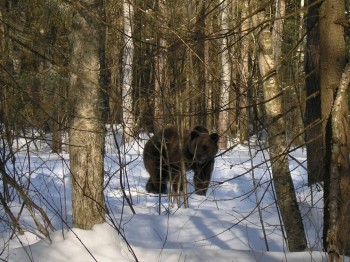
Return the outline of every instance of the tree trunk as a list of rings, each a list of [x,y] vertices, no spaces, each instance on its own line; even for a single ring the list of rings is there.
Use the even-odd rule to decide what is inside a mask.
[[[206,39],[204,41],[204,70],[205,78],[204,76],[205,82],[204,80],[205,100],[205,106],[207,114],[206,117],[206,126],[208,130],[212,130],[214,126],[213,115],[213,109],[214,111],[213,102],[213,76],[211,71],[210,68],[212,61],[210,58],[210,41]],[[203,20],[203,22],[205,29],[205,36],[207,36],[211,34],[213,29],[212,30],[211,16],[209,15],[204,15]],[[204,9],[204,14],[205,14],[205,6],[203,5],[202,9]]]
[[[306,96],[307,98],[305,112],[305,128],[308,168],[308,184],[310,185],[323,180],[324,164],[325,155],[324,132],[322,128],[321,113],[320,79],[319,68],[320,51],[319,50],[319,33],[318,29],[319,11],[319,5],[313,5],[317,0],[308,0],[307,6],[309,6],[306,21],[307,39],[305,56],[305,78]]]
[[[347,67],[343,74],[336,96],[329,123],[331,126],[329,130],[330,134],[327,133],[327,139],[331,139],[330,149],[326,151],[329,156],[330,164],[328,169],[329,175],[325,181],[325,217],[324,230],[325,247],[329,255],[331,261],[340,261],[340,255],[350,256],[350,180],[348,138],[348,98],[347,91],[350,80],[350,66]]]
[[[231,79],[231,67],[230,62],[228,41],[228,37],[223,36],[221,40],[222,41],[221,45],[222,49],[221,60],[221,65],[222,69],[221,76],[221,82],[220,101],[218,125],[218,133],[220,137],[218,144],[220,148],[227,148],[228,136],[228,116],[229,97],[230,93],[229,91]],[[225,35],[228,31],[228,14],[227,1],[223,1],[222,5],[221,16],[221,26],[222,34]]]
[[[155,133],[159,133],[164,128],[166,124],[170,124],[169,123],[166,118],[166,113],[165,106],[167,102],[166,92],[167,90],[166,80],[167,74],[167,61],[168,63],[167,54],[167,42],[164,37],[164,33],[160,27],[156,34],[156,55],[154,58],[154,114],[153,121],[154,129]],[[159,0],[157,12],[161,14],[165,4],[160,2]],[[175,108],[171,108],[176,110]]]
[[[124,0],[123,4],[124,26],[124,39],[123,62],[123,66],[122,89],[122,96],[123,128],[123,137],[124,143],[129,142],[134,138],[134,130],[135,122],[134,124],[133,103],[133,90],[132,86],[133,78],[133,57],[134,47],[132,35],[132,28],[133,10],[133,6],[128,0]]]
[[[202,125],[206,126],[207,116],[207,109],[206,107],[207,101],[205,86],[206,79],[205,62],[205,43],[206,13],[206,4],[199,1],[194,3],[194,6],[191,6],[192,12],[197,14],[196,21],[194,25],[193,44],[194,45],[193,50],[189,49],[189,55],[191,56],[192,64],[192,76],[189,76],[193,79],[191,90],[192,94],[191,103],[191,113],[193,114],[191,117],[191,127],[198,125]]]
[[[239,62],[240,60],[240,49],[241,51],[240,45],[232,45],[241,39],[239,35],[231,35],[230,38],[230,53],[231,75],[231,84],[229,92],[230,92],[228,120],[229,124],[229,136],[232,138],[236,138],[238,134],[238,123],[239,125],[238,118],[239,114],[238,103],[238,93],[237,89],[239,85],[239,75],[241,71],[241,66]],[[238,0],[235,0],[230,3],[231,8],[230,15],[231,27],[234,28],[241,22],[239,11],[241,5]]]
[[[52,151],[59,154],[60,153],[62,152],[62,146],[61,127],[60,115],[59,112],[60,108],[57,108],[57,110],[54,114],[53,116],[52,131]],[[58,100],[59,102],[60,98],[59,97],[56,101]]]
[[[350,194],[349,160],[348,159],[349,152],[348,147],[348,110],[347,106],[348,100],[346,91],[349,84],[349,67],[341,77],[345,64],[345,53],[346,55],[344,28],[341,22],[345,20],[345,0],[340,0],[336,1],[332,0],[326,0],[322,2],[319,10],[320,16],[319,26],[320,42],[320,72],[323,130],[325,130],[326,136],[325,140],[326,164],[324,179],[324,247],[330,256],[330,261],[340,261],[339,255],[350,255],[350,225],[349,221],[350,213],[350,208],[349,204]]]
[[[123,60],[123,52],[121,52],[124,46],[124,37],[122,37],[120,32],[123,28],[122,16],[123,12],[123,1],[105,1],[106,25],[107,23],[106,32],[106,55],[106,68],[108,68],[105,72],[107,80],[106,91],[108,95],[106,102],[106,107],[108,103],[108,116],[107,123],[111,124],[118,123],[118,124],[123,122],[122,86],[123,73],[121,75],[121,71]]]
[[[262,24],[265,18],[265,12],[262,11],[253,16],[253,26],[257,28],[263,26],[260,33],[257,37],[259,46],[258,53],[258,63],[260,72],[263,82],[263,95],[266,102],[264,104],[268,127],[268,137],[270,148],[270,158],[273,176],[273,180],[277,197],[277,201],[281,214],[288,240],[288,247],[290,251],[303,251],[306,247],[306,239],[303,225],[296,197],[292,179],[290,174],[288,162],[288,151],[285,133],[285,124],[283,116],[282,93],[277,79],[273,54],[272,35],[267,24]]]
[[[248,140],[249,132],[248,127],[249,129],[248,102],[248,91],[249,77],[250,79],[249,72],[249,66],[250,34],[247,33],[250,29],[250,19],[248,18],[249,14],[248,9],[249,11],[249,4],[247,0],[244,0],[242,6],[242,10],[241,17],[242,21],[241,28],[241,36],[242,38],[240,51],[241,64],[240,62],[241,68],[240,80],[239,95],[239,135],[241,143]]]
[[[71,79],[71,83],[74,111],[71,117],[69,137],[70,163],[71,171],[73,226],[84,229],[91,229],[94,224],[103,223],[105,216],[103,190],[103,184],[104,172],[103,168],[105,135],[103,117],[103,95],[99,82],[100,80],[99,73],[101,69],[100,52],[104,43],[100,38],[102,23],[101,13],[103,5],[101,0],[92,1],[80,1],[79,9],[74,13],[71,37],[72,43],[72,53],[71,66],[72,70]]]
[[[283,28],[285,12],[286,5],[285,0],[276,0],[275,3],[275,19],[273,24],[272,37],[274,45],[273,51],[274,53],[274,60],[277,67],[280,67],[280,61],[282,53],[282,45],[283,41],[282,37],[283,33]]]

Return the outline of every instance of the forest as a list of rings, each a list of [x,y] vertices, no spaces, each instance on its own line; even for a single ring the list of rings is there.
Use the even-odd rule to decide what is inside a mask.
[[[322,193],[322,224],[319,250],[326,253],[328,261],[339,261],[350,254],[350,198],[348,85],[350,81],[349,50],[350,19],[349,14],[350,2],[343,0],[141,0],[2,0],[0,10],[0,222],[3,240],[0,244],[0,259],[6,262],[9,241],[28,232],[36,232],[40,239],[47,238],[57,230],[49,201],[37,192],[35,179],[43,166],[51,166],[50,157],[54,157],[66,173],[61,180],[65,188],[59,198],[66,210],[59,215],[60,227],[90,230],[96,225],[109,221],[108,216],[117,212],[108,200],[108,191],[111,181],[116,181],[123,207],[136,215],[137,205],[133,203],[132,167],[136,160],[142,164],[142,150],[147,139],[170,125],[176,126],[181,134],[200,124],[219,135],[219,152],[216,158],[216,166],[238,149],[244,147],[250,152],[251,165],[247,173],[254,175],[263,166],[272,174],[267,186],[273,193],[287,252],[299,252],[311,247],[305,224],[305,216],[293,174],[295,170],[304,170],[306,180],[302,187],[309,188],[313,204],[313,189]],[[187,209],[188,200],[196,194],[185,191],[181,196],[169,194],[169,208]],[[262,152],[269,152],[259,164],[253,159]],[[253,185],[252,193],[263,184],[265,178],[263,174],[260,181]],[[44,160],[39,169],[34,167],[34,161],[39,156]],[[115,226],[118,233],[129,246],[128,239],[121,229]],[[305,152],[305,161],[299,161],[295,155],[301,151]],[[191,180],[184,177],[185,188],[192,189]],[[159,195],[157,205],[161,214],[163,196]],[[109,169],[105,166],[114,158],[114,167]],[[231,173],[227,181],[242,175]],[[257,197],[257,203],[263,202],[263,194]],[[70,176],[69,185],[65,185],[65,176]],[[210,184],[223,185],[226,180]],[[42,178],[42,185],[51,183]],[[53,171],[47,177],[57,177]]]

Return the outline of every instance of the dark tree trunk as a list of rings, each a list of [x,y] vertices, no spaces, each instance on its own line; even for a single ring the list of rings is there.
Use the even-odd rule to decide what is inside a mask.
[[[319,69],[319,60],[320,56],[319,49],[319,33],[318,29],[319,11],[319,5],[311,5],[318,0],[309,0],[307,4],[309,7],[306,22],[307,38],[305,60],[305,76],[306,74],[305,82],[307,101],[306,100],[305,118],[306,140],[308,167],[308,184],[310,185],[323,180],[323,179],[324,165],[325,152],[324,135],[322,127],[321,114],[320,78]]]
[[[335,99],[327,129],[327,164],[324,188],[325,209],[324,212],[324,246],[329,255],[330,261],[340,261],[340,255],[350,255],[350,179],[348,139],[348,98],[347,91],[350,80],[350,66],[348,66],[344,72],[338,89],[337,90]]]
[[[345,0],[326,0],[322,2],[319,10],[320,18],[319,24],[320,42],[320,61],[321,107],[324,130],[326,130],[326,166],[324,176],[324,248],[328,252],[330,261],[340,261],[340,255],[350,255],[350,192],[349,158],[348,137],[348,103],[347,90],[350,80],[350,71],[348,67],[342,76],[345,65],[345,56],[346,52],[344,26],[340,23],[345,20]]]

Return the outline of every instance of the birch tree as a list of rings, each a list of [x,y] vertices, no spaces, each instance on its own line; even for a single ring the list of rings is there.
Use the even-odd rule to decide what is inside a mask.
[[[325,142],[326,162],[324,178],[324,247],[329,255],[330,261],[340,261],[340,255],[350,255],[350,189],[348,131],[348,101],[347,90],[350,80],[350,70],[348,66],[342,75],[345,64],[345,56],[346,52],[344,28],[343,21],[346,21],[345,16],[345,0],[326,0],[322,2],[319,10],[320,16],[319,26],[320,40],[320,72],[322,124],[325,135]]]
[[[100,71],[104,61],[99,61],[102,56],[104,42],[103,37],[104,30],[102,16],[103,0],[85,0],[80,2],[75,6],[71,36],[72,47],[71,64],[71,90],[73,111],[71,116],[69,134],[69,142],[70,164],[72,188],[72,201],[73,223],[75,227],[86,229],[91,229],[93,225],[104,222],[105,216],[103,191],[104,171],[103,167],[104,159],[104,149],[105,137],[103,115],[103,93],[100,84]]]
[[[208,111],[206,118],[206,125],[208,129],[208,130],[212,130],[214,125],[213,117],[212,116],[211,112],[213,112],[213,78],[212,71],[210,67],[210,66],[212,62],[210,55],[210,43],[211,42],[206,39],[204,41],[204,78],[205,106],[207,113]],[[202,6],[203,11],[200,13],[203,13],[203,18],[202,18],[205,31],[204,34],[207,36],[211,34],[212,32],[212,15],[208,14],[205,13],[206,9],[205,5]]]
[[[228,14],[229,10],[228,5],[228,1],[222,1],[221,16],[221,29],[223,37],[221,41],[222,41],[221,45],[222,49],[221,58],[221,65],[222,69],[221,78],[220,103],[220,108],[218,124],[218,131],[220,138],[218,144],[220,148],[227,148],[228,134],[228,110],[230,95],[229,91],[231,79],[231,69],[229,53],[228,37],[226,35],[228,31],[229,23]]]
[[[277,202],[286,232],[289,251],[302,251],[307,247],[305,234],[300,212],[295,194],[294,187],[289,168],[288,161],[288,151],[285,130],[285,124],[283,116],[282,95],[282,91],[278,83],[273,54],[273,49],[272,34],[269,29],[269,25],[265,19],[265,11],[261,8],[252,18],[253,26],[260,29],[257,36],[258,44],[258,62],[260,74],[263,82],[263,96],[265,101],[264,106],[267,121],[268,129],[269,152],[273,177],[273,182],[275,189],[277,198]]]
[[[330,147],[327,151],[329,161],[329,166],[326,170],[328,171],[325,180],[325,192],[324,199],[325,203],[324,226],[324,245],[329,255],[330,261],[341,261],[339,256],[343,255],[350,256],[350,226],[349,222],[350,214],[350,186],[348,137],[348,97],[347,92],[350,81],[350,65],[345,69],[336,93],[334,103],[331,112],[331,117],[329,121],[331,135],[329,134],[331,142]]]
[[[132,91],[133,73],[133,56],[134,46],[132,36],[132,21],[134,12],[132,3],[128,0],[123,0],[123,7],[124,29],[124,38],[123,61],[122,91],[122,95],[123,129],[124,127],[123,134],[124,142],[129,142],[134,137],[133,130],[135,125],[134,121],[133,106],[133,95]]]

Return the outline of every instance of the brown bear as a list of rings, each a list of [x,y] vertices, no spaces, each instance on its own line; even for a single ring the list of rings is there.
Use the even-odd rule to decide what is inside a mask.
[[[205,195],[209,185],[214,165],[214,158],[218,151],[218,147],[217,143],[219,138],[218,134],[214,133],[210,134],[206,128],[202,126],[197,126],[190,131],[185,132],[183,140],[183,149],[180,153],[180,137],[176,126],[167,126],[161,133],[154,136],[146,142],[143,155],[145,168],[149,172],[150,177],[146,185],[146,190],[151,193],[166,193],[170,172],[173,178],[178,177],[181,169],[181,153],[185,164],[186,170],[194,170],[194,182],[195,192],[200,195]],[[173,183],[175,191],[177,189],[177,183]]]

